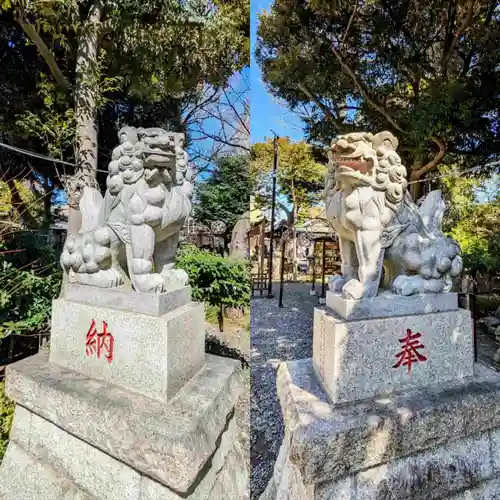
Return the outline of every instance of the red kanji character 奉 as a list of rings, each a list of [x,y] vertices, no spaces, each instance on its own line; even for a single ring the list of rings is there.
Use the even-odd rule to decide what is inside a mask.
[[[409,374],[411,371],[412,364],[428,360],[427,357],[420,353],[417,349],[422,349],[426,347],[420,342],[421,333],[412,333],[411,329],[407,329],[405,338],[399,339],[399,341],[402,345],[402,351],[395,355],[398,361],[392,368],[398,368],[401,366],[407,366]]]
[[[113,359],[114,336],[107,330],[108,324],[103,320],[103,332],[97,332],[95,319],[93,320],[86,337],[86,349],[85,354],[88,356],[96,354],[98,359],[101,357],[101,352],[105,351],[105,357],[110,364]]]

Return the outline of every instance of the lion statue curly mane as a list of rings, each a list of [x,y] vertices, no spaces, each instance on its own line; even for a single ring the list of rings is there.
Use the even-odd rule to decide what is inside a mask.
[[[123,127],[118,133],[120,144],[114,150],[108,167],[107,188],[104,198],[97,189],[85,187],[80,202],[82,225],[78,234],[68,236],[61,257],[61,263],[68,275],[68,282],[107,288],[130,284],[137,292],[160,293],[168,289],[178,288],[187,285],[187,273],[174,267],[180,231],[191,210],[191,204],[193,169],[189,166],[187,155],[183,148],[184,134],[172,133],[160,128],[136,129],[132,127]]]
[[[376,296],[380,288],[391,288],[392,292],[399,295],[447,292],[451,290],[454,277],[458,276],[462,269],[461,251],[456,241],[444,235],[441,228],[445,205],[440,191],[431,191],[417,208],[407,190],[407,172],[397,152],[398,142],[395,136],[389,132],[375,133],[352,133],[341,136],[332,142],[325,192],[327,218],[338,235],[342,262],[342,276],[333,276],[328,285],[332,291],[342,293],[345,298],[358,299]]]

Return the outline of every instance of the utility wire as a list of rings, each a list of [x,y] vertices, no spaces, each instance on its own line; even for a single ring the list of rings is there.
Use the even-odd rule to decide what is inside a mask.
[[[408,182],[409,185],[422,182],[426,182],[443,178],[448,178],[459,177],[467,173],[493,166],[500,165],[500,161],[495,161],[481,165],[477,165],[468,169],[455,173],[442,175]],[[54,158],[49,157],[13,146],[5,144],[0,142],[0,146],[13,151],[43,160],[62,164],[74,167],[78,167],[78,165],[73,163],[68,162]],[[108,170],[96,169],[96,171],[108,174]]]
[[[5,144],[0,142],[0,146],[18,153],[33,157],[39,159],[52,162],[70,166],[74,167],[78,167],[78,165],[73,163],[68,162],[54,158],[49,157],[17,147]],[[104,173],[110,173],[106,170],[96,169],[96,171]]]
[[[409,185],[422,182],[427,182],[443,178],[448,178],[459,177],[464,174],[468,173],[489,167],[493,166],[500,165],[500,161],[493,162],[487,163],[483,165],[477,165],[468,169],[455,173],[450,174],[446,174],[438,176],[434,176],[424,179],[408,182],[408,186]]]

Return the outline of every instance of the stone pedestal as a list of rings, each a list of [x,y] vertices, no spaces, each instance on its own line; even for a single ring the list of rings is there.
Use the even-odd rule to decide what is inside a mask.
[[[459,309],[455,294],[408,297],[381,296],[365,301],[350,301],[328,294],[326,309],[315,309],[312,359],[289,362],[279,367],[277,387],[285,422],[285,434],[273,477],[260,500],[445,500],[500,499],[500,413],[497,406],[500,393],[500,376],[492,370],[473,363],[472,322],[468,311]]]
[[[204,354],[203,305],[191,303],[189,288],[154,297],[128,292],[99,290],[96,296],[79,297],[70,293],[54,302],[50,356],[44,352],[9,366],[6,375],[6,392],[17,404],[8,448],[0,469],[0,500],[174,500],[187,499],[206,500],[247,498],[248,475],[238,435],[241,430],[235,415],[235,405],[243,390],[240,365],[236,361]],[[137,297],[133,303],[122,293]]]
[[[283,363],[278,370],[278,390],[285,422],[285,437],[276,463],[274,475],[260,500],[443,500],[497,500],[500,496],[500,378],[495,372],[479,365],[474,366],[474,375],[458,382],[409,391],[383,398],[374,398],[355,404],[334,406],[316,376],[311,359]]]
[[[167,401],[193,376],[202,368],[205,359],[204,344],[205,337],[203,304],[190,301],[190,288],[168,292],[158,295],[138,294],[113,290],[108,296],[103,290],[88,292],[84,286],[70,287],[69,292],[77,288],[84,289],[79,293],[80,301],[63,298],[54,301],[52,311],[51,345],[49,361],[93,378],[118,384],[131,390],[161,401]],[[112,359],[106,359],[107,349],[111,341],[113,349]],[[107,336],[100,337],[103,345],[99,348],[99,334],[103,333],[105,328]],[[130,305],[126,300],[134,300]]]
[[[386,317],[376,317],[376,308],[371,311],[375,316],[368,319],[344,319],[333,309],[315,309],[313,341],[313,363],[319,378],[333,403],[346,403],[403,390],[448,382],[472,375],[473,365],[473,339],[472,319],[468,310],[458,309],[456,294],[451,294],[455,299],[455,310],[422,314],[407,314],[411,307],[401,307],[401,315]],[[335,303],[341,312],[347,312],[350,318],[358,309],[348,302],[363,302],[342,300]],[[369,311],[364,304],[360,304],[359,312]],[[417,306],[425,301],[417,296],[415,300]],[[402,297],[405,306],[408,298]]]

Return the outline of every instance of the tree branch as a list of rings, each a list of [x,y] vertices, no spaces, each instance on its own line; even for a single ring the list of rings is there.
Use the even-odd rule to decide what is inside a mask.
[[[329,120],[337,126],[340,131],[344,131],[348,129],[342,122],[335,117],[330,108],[329,108],[316,96],[312,93],[304,83],[298,83],[298,88],[312,101],[317,105]]]
[[[397,130],[402,133],[406,133],[394,120],[381,105],[377,104],[368,94],[364,87],[358,79],[354,71],[345,63],[335,47],[332,47],[332,51],[339,62],[343,70],[352,80],[354,84],[357,88],[363,98],[367,103],[369,105],[383,116],[384,116],[389,123]]]
[[[410,180],[414,181],[419,179],[425,174],[429,171],[435,168],[442,160],[446,152],[446,146],[444,142],[436,137],[429,138],[439,147],[439,150],[431,161],[419,168],[411,172]]]
[[[339,46],[339,50],[346,40],[348,36],[350,28],[354,19],[355,15],[357,11],[358,4],[356,3],[355,5],[352,13],[349,20],[348,25],[345,32],[341,42]]]
[[[441,65],[443,73],[446,73],[447,67],[450,59],[455,49],[460,37],[466,29],[470,26],[473,16],[474,0],[468,0],[468,8],[466,16],[464,20],[459,28],[456,32],[450,45],[447,51],[443,55],[443,57]]]
[[[39,53],[43,58],[49,67],[52,74],[58,85],[66,91],[70,86],[69,82],[64,76],[59,67],[53,55],[41,37],[32,24],[20,14],[16,18],[16,20],[30,40],[35,44]]]

